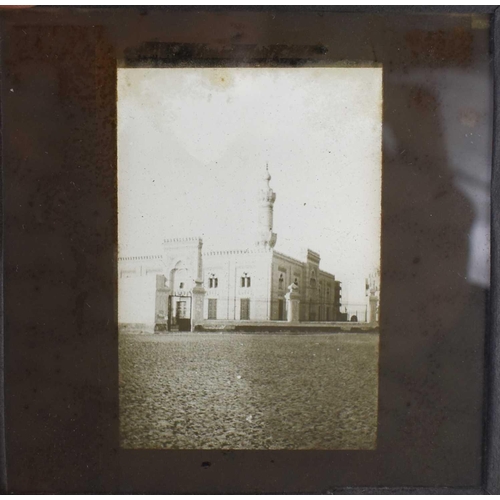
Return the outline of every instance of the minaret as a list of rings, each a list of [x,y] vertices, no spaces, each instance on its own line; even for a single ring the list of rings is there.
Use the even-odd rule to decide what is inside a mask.
[[[276,194],[270,186],[271,177],[269,173],[268,165],[266,162],[266,170],[263,178],[263,182],[259,190],[259,205],[257,227],[257,246],[269,248],[274,248],[276,243],[277,235],[273,231],[273,206],[276,198]]]

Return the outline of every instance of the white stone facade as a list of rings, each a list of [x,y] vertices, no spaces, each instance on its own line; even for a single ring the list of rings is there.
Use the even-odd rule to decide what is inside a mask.
[[[309,259],[302,262],[268,248],[259,248],[244,250],[203,252],[201,238],[188,240],[177,240],[173,246],[170,241],[166,242],[166,250],[175,253],[143,257],[119,258],[119,283],[120,299],[127,302],[120,305],[120,320],[129,323],[151,323],[158,320],[154,314],[168,316],[168,304],[163,304],[157,295],[171,295],[175,304],[183,296],[192,297],[199,268],[196,253],[200,250],[202,261],[201,267],[203,294],[203,320],[279,321],[287,319],[286,296],[289,286],[294,283],[298,286],[297,292],[300,297],[299,321],[335,321],[339,319],[341,285],[334,276],[319,269],[319,256],[308,250]],[[170,306],[175,312],[175,305]]]
[[[165,240],[162,253],[157,255],[119,258],[119,323],[155,324],[156,330],[171,329],[185,329],[189,318],[189,329],[212,322],[235,321],[287,321],[287,295],[290,285],[294,284],[294,322],[299,316],[299,321],[338,321],[340,317],[341,287],[333,275],[320,270],[320,255],[308,249],[300,261],[274,250],[277,237],[273,230],[273,207],[276,195],[269,185],[270,176],[267,168],[260,194],[255,248],[237,250],[211,251],[204,248],[201,238],[177,238]]]

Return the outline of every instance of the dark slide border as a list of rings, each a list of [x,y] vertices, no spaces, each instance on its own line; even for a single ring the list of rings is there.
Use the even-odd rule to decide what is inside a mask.
[[[472,207],[454,186],[435,94],[395,76],[417,70],[424,74],[442,66],[488,76],[490,64],[488,31],[471,31],[468,16],[398,14],[394,9],[366,9],[369,15],[351,11],[339,15],[325,8],[275,9],[36,8],[29,11],[10,12],[2,16],[2,133],[5,421],[8,492],[130,492],[167,493],[294,492],[439,493],[498,492],[498,450],[488,445],[498,439],[498,337],[498,197],[493,196],[493,238],[492,335],[488,335],[489,405],[483,408],[483,376],[488,293],[457,278],[456,271],[465,269]],[[118,375],[116,307],[116,61],[121,65],[263,64],[273,66],[328,65],[353,61],[360,64],[381,63],[384,67],[384,110],[381,335],[378,449],[374,451],[286,451],[120,450],[118,446]],[[498,192],[498,175],[493,175],[493,193]],[[495,44],[495,74],[498,70],[498,48]],[[495,144],[495,173],[498,166],[498,148]]]

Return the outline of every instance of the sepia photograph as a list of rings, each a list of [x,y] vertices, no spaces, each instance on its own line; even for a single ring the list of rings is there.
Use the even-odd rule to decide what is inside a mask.
[[[12,494],[422,494],[488,494],[499,491],[499,306],[498,278],[500,213],[500,143],[496,140],[500,79],[500,11],[494,7],[209,6],[150,5],[109,8],[38,6],[4,9],[0,16],[2,76],[1,154],[3,193],[3,353],[0,437],[0,489]]]
[[[120,446],[127,449],[328,450],[374,450],[377,446],[379,337],[381,211],[382,67],[369,67],[233,68],[119,68],[118,73],[118,282]]]

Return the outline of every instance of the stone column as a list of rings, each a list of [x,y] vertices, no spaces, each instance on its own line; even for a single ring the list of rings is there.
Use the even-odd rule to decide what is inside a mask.
[[[377,322],[377,314],[378,302],[378,298],[376,295],[372,294],[369,298],[369,304],[370,308],[369,321],[370,324],[375,325]]]
[[[155,312],[155,324],[154,329],[155,333],[164,332],[168,330],[168,300],[170,293],[170,289],[166,285],[166,280],[165,276],[161,275],[156,275],[156,289]]]
[[[196,284],[192,291],[192,302],[191,327],[191,331],[194,331],[196,326],[203,324],[203,320],[204,300],[206,291],[203,286],[203,282],[196,280]]]
[[[293,283],[288,287],[289,292],[285,295],[287,306],[287,322],[300,322],[300,294],[298,291],[298,286]]]
[[[202,251],[203,243],[201,238],[198,243],[197,273],[196,274],[195,285],[192,290],[192,301],[191,324],[191,331],[194,331],[196,326],[203,324],[203,318],[205,291],[203,284],[203,268]]]

